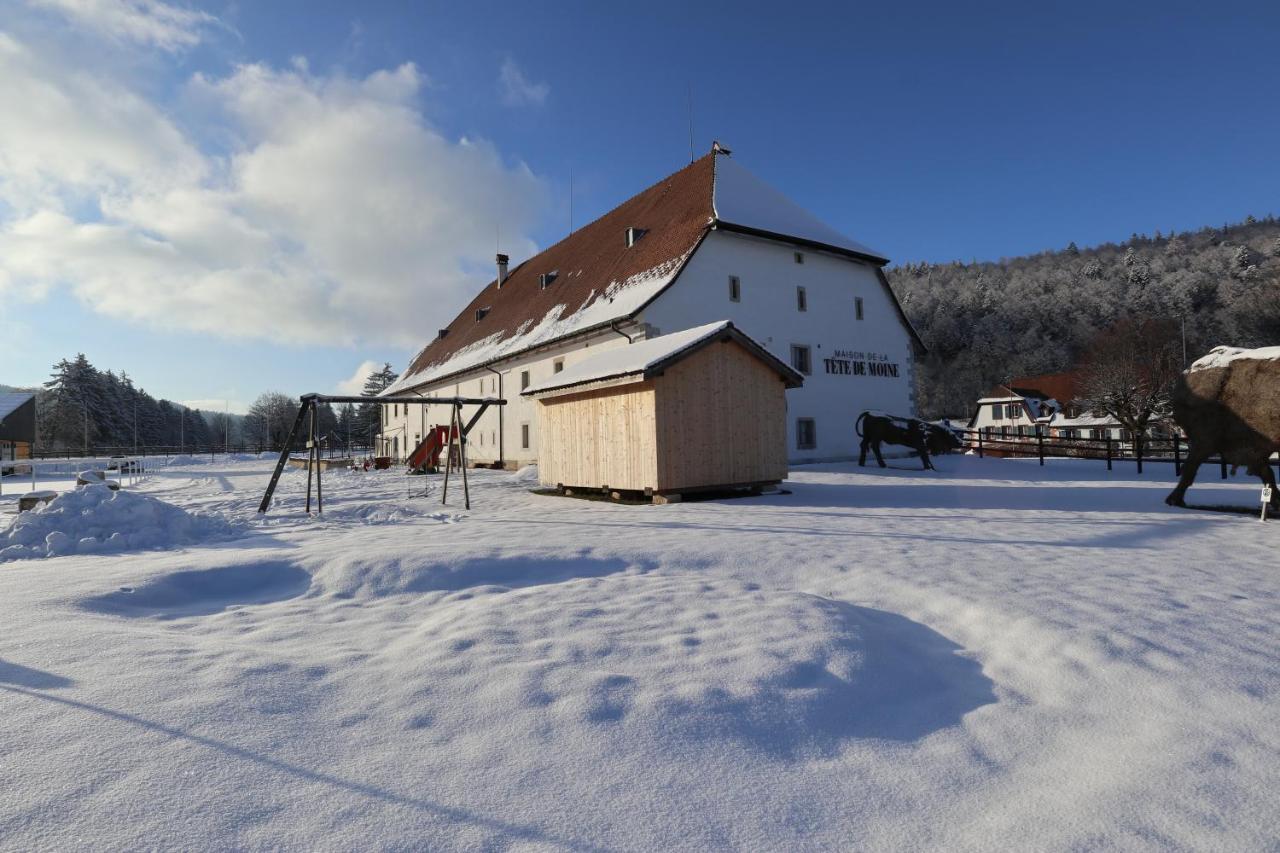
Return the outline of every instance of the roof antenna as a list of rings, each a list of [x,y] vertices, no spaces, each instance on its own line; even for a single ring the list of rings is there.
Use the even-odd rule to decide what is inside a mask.
[[[574,176],[571,168],[569,178],[569,234],[572,234],[574,230]]]
[[[694,142],[693,105],[692,84],[689,80],[687,92],[689,139],[690,160],[691,164],[695,159]]]

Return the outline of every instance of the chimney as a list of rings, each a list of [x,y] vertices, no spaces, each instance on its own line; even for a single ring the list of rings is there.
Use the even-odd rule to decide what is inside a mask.
[[[500,253],[496,255],[497,273],[497,285],[500,290],[508,275],[508,269],[509,257],[505,254]]]

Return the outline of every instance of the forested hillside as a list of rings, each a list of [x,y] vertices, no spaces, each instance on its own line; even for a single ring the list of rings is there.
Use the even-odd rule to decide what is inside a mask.
[[[968,414],[979,395],[997,382],[1016,376],[1071,368],[1096,333],[1127,318],[1184,320],[1190,359],[1218,344],[1254,346],[1280,344],[1280,221],[1270,216],[1193,232],[1133,236],[1124,243],[1079,250],[1073,242],[1066,249],[995,262],[909,263],[889,270],[889,280],[910,319],[931,352],[920,366],[920,409],[927,416]]]
[[[222,413],[203,413],[166,400],[154,398],[144,390],[136,387],[127,374],[100,370],[93,366],[82,353],[74,358],[58,362],[49,381],[37,392],[37,447],[48,450],[70,450],[104,448],[206,446],[216,440],[219,444],[238,418],[224,424]]]

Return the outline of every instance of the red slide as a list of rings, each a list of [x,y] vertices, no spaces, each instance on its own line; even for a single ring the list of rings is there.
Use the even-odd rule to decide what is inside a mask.
[[[445,426],[435,426],[428,432],[426,436],[408,457],[408,467],[410,471],[419,471],[429,467],[437,467],[440,462],[441,453],[447,442],[449,428]]]

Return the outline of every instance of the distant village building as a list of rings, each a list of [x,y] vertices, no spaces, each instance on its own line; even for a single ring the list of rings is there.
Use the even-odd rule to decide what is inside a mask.
[[[978,400],[968,429],[982,432],[985,439],[1012,439],[1020,437],[1035,437],[1038,428],[1046,438],[1056,438],[1127,441],[1131,440],[1130,431],[1110,416],[1092,414],[1081,404],[1080,379],[1078,372],[1070,371],[1015,379],[995,387]],[[1165,425],[1155,424],[1148,431],[1149,435],[1157,437],[1167,436]]]
[[[31,458],[36,432],[35,394],[20,392],[0,393],[0,463]]]
[[[867,408],[914,415],[914,361],[923,348],[889,287],[883,271],[884,255],[835,231],[737,164],[719,147],[514,268],[499,254],[497,275],[447,327],[441,329],[385,394],[504,397],[509,403],[486,412],[470,434],[468,460],[516,467],[538,459],[540,421],[538,403],[520,393],[599,353],[725,319],[805,378],[803,386],[786,392],[785,447],[790,462],[855,458],[855,420]],[[417,405],[383,405],[379,452],[403,460],[445,415]],[[739,417],[749,420],[758,414],[744,409]]]

